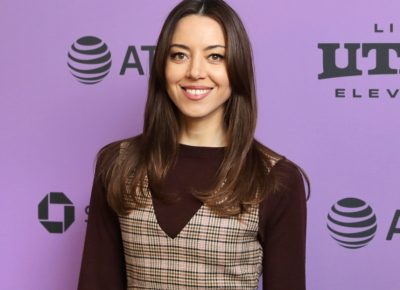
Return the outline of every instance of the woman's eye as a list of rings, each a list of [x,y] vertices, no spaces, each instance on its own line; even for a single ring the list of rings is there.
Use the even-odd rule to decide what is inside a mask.
[[[185,56],[185,54],[180,52],[176,52],[178,53],[173,53],[169,56],[173,59],[178,60],[183,60]]]
[[[223,55],[217,54],[211,54],[209,57],[214,61],[218,61],[223,59],[224,57]]]

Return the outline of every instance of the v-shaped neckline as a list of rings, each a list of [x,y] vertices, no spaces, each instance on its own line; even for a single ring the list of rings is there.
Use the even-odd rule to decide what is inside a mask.
[[[195,219],[198,215],[203,209],[205,205],[203,204],[198,208],[196,212],[195,212],[184,226],[178,233],[175,237],[172,237],[167,234],[162,228],[159,223],[157,217],[155,210],[153,199],[149,190],[150,196],[151,208],[151,212],[152,214],[158,230],[159,231],[168,239],[171,240],[175,240],[179,238],[187,229],[189,226],[189,225],[193,223]]]

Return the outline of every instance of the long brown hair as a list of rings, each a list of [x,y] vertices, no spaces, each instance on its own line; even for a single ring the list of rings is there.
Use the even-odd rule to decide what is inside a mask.
[[[274,193],[287,183],[288,178],[278,172],[273,173],[271,169],[276,161],[282,157],[277,153],[262,144],[254,138],[257,115],[257,109],[251,45],[244,27],[239,17],[233,9],[222,0],[183,0],[171,11],[165,21],[159,36],[150,73],[144,119],[143,133],[137,136],[114,142],[102,148],[97,155],[97,173],[106,186],[108,203],[118,214],[126,214],[136,207],[145,206],[137,200],[138,195],[145,195],[148,184],[154,197],[163,200],[168,200],[159,194],[161,185],[168,171],[175,163],[179,148],[178,138],[180,132],[179,111],[167,94],[165,73],[166,61],[169,54],[169,46],[176,26],[179,20],[186,16],[194,14],[210,17],[218,22],[223,29],[226,42],[226,63],[232,94],[225,104],[224,123],[226,129],[228,144],[211,190],[192,193],[218,215],[225,216],[235,216],[247,211],[253,206],[258,204],[267,196]],[[310,192],[309,178],[300,167],[288,160],[292,164],[304,175]]]

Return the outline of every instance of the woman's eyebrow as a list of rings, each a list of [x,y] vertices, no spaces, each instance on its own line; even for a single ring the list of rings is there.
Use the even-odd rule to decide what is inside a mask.
[[[178,47],[186,50],[190,50],[188,46],[181,44],[171,44],[169,48],[176,47]],[[204,51],[210,50],[215,48],[222,47],[220,48],[224,48],[226,47],[222,45],[218,45],[218,44],[216,45],[210,45],[205,48],[204,47]]]

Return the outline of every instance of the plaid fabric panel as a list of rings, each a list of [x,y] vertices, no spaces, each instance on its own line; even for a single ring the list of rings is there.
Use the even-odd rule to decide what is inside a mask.
[[[221,218],[214,214],[207,206],[203,205],[174,239],[170,238],[160,227],[156,219],[149,189],[146,197],[141,200],[147,203],[147,207],[134,210],[127,216],[119,216],[123,241],[126,262],[128,289],[257,289],[260,275],[262,271],[262,247],[257,239],[259,215],[257,206],[252,212],[244,214],[241,221],[235,217]]]

